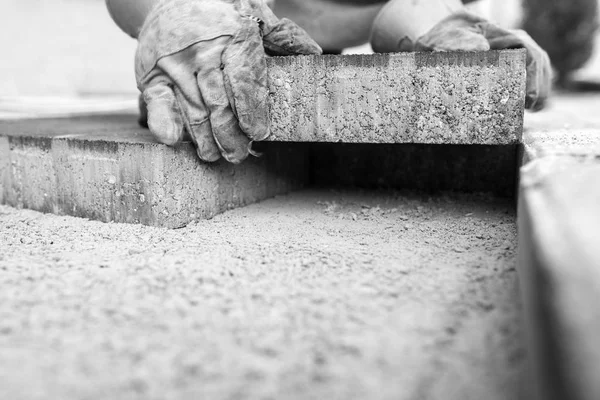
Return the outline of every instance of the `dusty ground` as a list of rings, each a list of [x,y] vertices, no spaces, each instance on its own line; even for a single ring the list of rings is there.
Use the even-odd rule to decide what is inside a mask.
[[[514,210],[511,203],[475,196],[429,198],[411,194],[304,191],[229,212],[176,231],[130,225],[106,224],[0,206],[0,399],[243,399],[388,399],[501,400],[517,398],[524,371],[525,354],[519,320],[520,306],[515,268],[516,232]],[[563,93],[555,96],[546,112],[525,115],[527,130],[598,133],[600,95]]]
[[[474,196],[428,198],[412,194],[304,191],[230,212],[176,231],[132,225],[109,224],[0,207],[0,399],[241,399],[516,399],[525,357],[519,324],[519,306],[515,268],[516,234],[514,210],[511,203]]]

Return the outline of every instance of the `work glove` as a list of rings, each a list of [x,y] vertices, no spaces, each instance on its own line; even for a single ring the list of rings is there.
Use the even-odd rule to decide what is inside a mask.
[[[381,52],[404,51],[480,51],[522,48],[527,49],[526,64],[527,81],[526,86],[526,108],[534,111],[541,110],[544,106],[551,88],[552,72],[551,64],[547,53],[525,32],[521,30],[507,30],[499,27],[477,16],[460,10],[439,22],[419,38],[412,38],[408,35],[396,38],[393,42],[389,40],[380,40],[376,43],[372,43],[375,51]],[[385,35],[379,34],[371,37],[386,37]]]
[[[148,15],[138,36],[138,46],[135,58],[135,73],[138,87],[147,106],[147,125],[158,141],[170,145],[180,142],[186,129],[196,145],[199,158],[209,162],[218,160],[221,156],[231,163],[239,163],[252,153],[252,141],[263,140],[270,135],[269,120],[267,74],[265,55],[321,54],[321,49],[299,26],[287,19],[278,19],[263,0],[162,0]]]
[[[415,51],[452,51],[456,50],[471,51],[481,51],[520,48],[527,49],[526,64],[527,79],[526,88],[526,100],[525,107],[535,111],[543,108],[551,87],[552,69],[550,60],[546,52],[523,30],[507,30],[499,27],[477,16],[466,13],[458,13],[442,21],[415,43]]]

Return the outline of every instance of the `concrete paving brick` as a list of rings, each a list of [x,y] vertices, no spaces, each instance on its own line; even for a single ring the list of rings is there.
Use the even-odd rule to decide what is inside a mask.
[[[51,151],[51,138],[41,137],[9,137],[9,155],[8,159],[10,163],[8,182],[4,188],[5,192],[5,198],[8,204],[18,203],[25,208],[33,209],[45,212],[55,212],[56,193],[55,176]]]
[[[374,54],[369,55],[277,57],[268,60],[272,134],[269,141],[370,143],[488,144],[515,144],[521,140],[525,92],[525,54],[522,49],[473,53],[454,52]]]
[[[223,161],[210,164],[203,163],[198,159],[191,143],[184,143],[175,148],[155,143],[148,130],[136,127],[136,116],[97,116],[87,118],[40,120],[0,123],[0,150],[2,154],[2,202],[14,206],[105,221],[140,223],[153,226],[178,227],[197,219],[209,218],[223,211],[297,189],[308,183],[309,173],[309,155],[307,145],[283,143],[265,143],[266,151],[263,157],[250,159],[242,165],[232,165]]]
[[[531,393],[525,398],[541,400],[590,400],[600,398],[600,382],[597,375],[600,368],[600,349],[597,344],[600,333],[600,308],[597,303],[600,296],[600,252],[599,248],[600,204],[600,162],[596,159],[584,159],[549,156],[536,159],[523,167],[521,175],[521,190],[519,202],[519,275],[527,325],[528,339],[532,365]]]
[[[526,398],[541,400],[588,400],[600,398],[600,384],[596,376],[600,367],[600,353],[596,341],[600,334],[600,308],[597,300],[600,296],[600,254],[598,245],[600,238],[600,125],[596,122],[598,95],[580,97],[575,101],[570,97],[557,99],[555,106],[546,112],[531,117],[524,135],[521,160],[518,221],[519,225],[519,275],[524,306],[531,365],[531,391]]]
[[[545,157],[562,157],[566,160],[570,158],[595,158],[600,156],[600,128],[595,129],[590,128],[586,129],[559,129],[537,130],[530,130],[525,132],[523,138],[523,157],[521,161],[522,165],[534,160]]]
[[[0,204],[4,204],[5,200],[5,188],[7,188],[9,184],[10,164],[11,166],[9,155],[9,142],[7,137],[0,136]]]
[[[562,157],[565,162],[572,157],[576,161],[587,158],[593,158],[600,153],[600,115],[598,111],[598,104],[600,97],[595,93],[561,93],[551,98],[549,105],[544,111],[536,113],[526,113],[525,118],[525,128],[523,136],[521,166],[538,158],[553,156]]]

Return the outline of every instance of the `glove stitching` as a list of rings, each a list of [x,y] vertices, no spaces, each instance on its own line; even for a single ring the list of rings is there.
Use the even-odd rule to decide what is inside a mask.
[[[203,119],[199,121],[195,122],[189,122],[190,126],[198,126],[203,124],[210,119],[208,116]]]

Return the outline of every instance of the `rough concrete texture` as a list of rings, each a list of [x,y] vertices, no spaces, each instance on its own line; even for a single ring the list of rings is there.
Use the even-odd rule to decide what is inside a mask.
[[[563,94],[554,98],[545,112],[526,114],[526,127],[523,137],[523,153],[522,164],[543,157],[554,156],[563,158],[566,163],[568,159],[595,158],[600,156],[600,115],[598,111],[598,103],[600,98],[597,94],[589,93],[587,94]]]
[[[600,157],[600,127],[593,129],[564,129],[533,131],[525,132],[523,141],[524,155],[521,164],[525,164],[536,159],[552,156],[567,158],[590,158]]]
[[[522,49],[473,53],[453,52],[374,54],[367,55],[276,57],[268,60],[272,135],[269,140],[302,142],[306,141],[360,143],[504,144],[515,144],[521,140],[525,92],[525,53]]]
[[[209,164],[200,162],[191,143],[184,143],[174,148],[155,143],[149,132],[136,126],[136,117],[129,115],[116,115],[65,119],[33,120],[0,123],[0,202],[18,207],[96,219],[102,221],[137,223],[156,226],[179,227],[199,218],[209,218],[227,209],[251,203],[299,188],[308,182],[308,148],[300,144],[268,144],[264,157],[250,159],[242,165],[234,166],[223,161]]]
[[[597,107],[600,98],[599,94],[585,95],[564,95],[556,98],[551,108],[545,112],[528,117],[524,139],[524,152],[519,201],[519,273],[526,317],[531,364],[532,392],[526,397],[537,400],[582,399],[588,400],[600,398],[600,388],[597,377],[600,366],[600,353],[596,342],[600,332],[600,311],[597,300],[600,296],[600,277],[598,270],[600,255],[598,251],[600,218],[600,120]]]
[[[109,224],[0,206],[0,399],[196,399],[350,399],[513,400],[517,397],[525,356],[519,320],[520,306],[515,268],[516,230],[513,203],[478,196],[434,197],[404,193],[304,191],[236,209],[178,230],[123,224]]]

